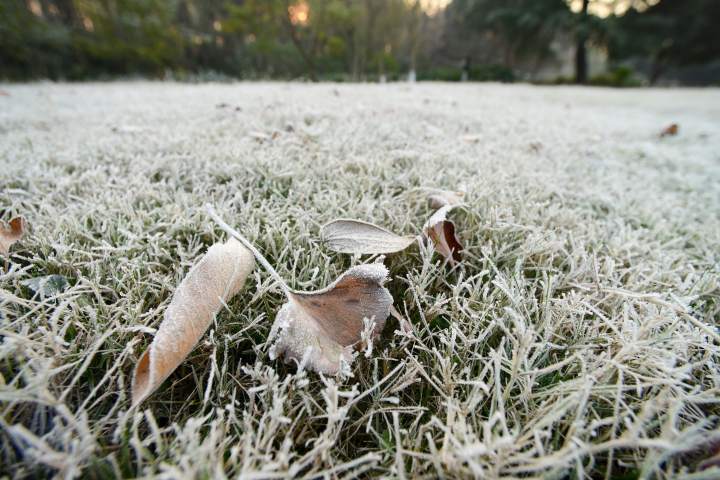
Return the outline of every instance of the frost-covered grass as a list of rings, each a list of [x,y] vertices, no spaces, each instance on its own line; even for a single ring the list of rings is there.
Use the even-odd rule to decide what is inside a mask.
[[[720,92],[716,90],[611,90],[518,86],[418,84],[365,85],[112,83],[5,85],[0,100],[0,219],[26,216],[32,232],[0,266],[0,476],[60,475],[70,477],[258,478],[383,476],[397,478],[717,478],[718,471],[695,471],[720,443]],[[295,289],[323,288],[349,266],[367,260],[332,253],[319,242],[319,226],[339,216],[371,221],[400,234],[417,234],[430,212],[419,187],[465,188],[470,209],[452,214],[466,247],[465,262],[454,270],[418,246],[386,258],[396,307],[413,323],[413,334],[394,333],[399,321],[390,318],[372,358],[358,357],[349,380],[326,378],[269,360],[266,336],[284,295],[261,269],[217,318],[193,354],[138,411],[130,411],[130,376],[183,275],[210,244],[225,237],[202,207],[208,202],[262,251]],[[22,281],[51,274],[66,276],[69,288],[46,298],[34,297]],[[680,125],[679,136],[659,139],[657,133],[673,121]]]

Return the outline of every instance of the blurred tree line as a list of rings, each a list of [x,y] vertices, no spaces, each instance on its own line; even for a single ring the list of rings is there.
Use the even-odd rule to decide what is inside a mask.
[[[654,83],[670,70],[697,65],[715,64],[710,78],[705,78],[704,83],[720,84],[720,46],[715,29],[720,22],[720,0],[453,0],[445,14],[449,30],[455,32],[446,43],[446,55],[462,55],[485,62],[496,61],[515,70],[524,69],[531,72],[546,62],[552,61],[558,50],[570,47],[573,57],[573,76],[570,80],[580,84],[595,80],[601,83],[621,86],[631,80],[630,66],[644,71],[650,83]],[[616,66],[612,72],[593,79],[589,78],[588,53],[590,47],[604,53],[610,66]]]
[[[86,79],[134,75],[181,78],[210,72],[236,78],[297,78],[345,80],[394,79],[416,70],[418,79],[512,81],[519,73],[531,79],[534,71],[552,61],[562,48],[573,50],[574,81],[588,82],[588,48],[602,49],[614,63],[633,61],[648,71],[649,80],[656,80],[674,67],[708,63],[720,58],[720,45],[713,30],[720,19],[720,0],[454,0],[438,13],[431,7],[446,4],[437,0],[0,0],[0,78],[13,80],[39,78],[62,79]]]
[[[413,67],[420,53],[420,28],[428,17],[418,2],[398,0],[4,0],[0,4],[0,77],[12,79],[41,78],[79,79],[133,74],[161,76],[170,71],[184,73],[213,71],[236,77],[265,76],[287,78],[306,76],[312,79],[343,74],[359,79],[369,75],[396,75]]]

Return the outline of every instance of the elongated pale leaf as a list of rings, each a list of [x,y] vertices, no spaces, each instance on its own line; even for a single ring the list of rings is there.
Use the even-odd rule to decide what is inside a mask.
[[[138,404],[154,391],[183,361],[200,339],[223,304],[241,289],[246,278],[254,267],[254,256],[234,238],[225,243],[212,245],[196,265],[191,269],[175,291],[170,304],[165,312],[163,320],[150,346],[140,359],[136,367],[132,385],[133,406]]]
[[[449,260],[451,266],[462,260],[461,252],[463,247],[455,233],[455,227],[454,223],[446,218],[448,213],[457,205],[446,205],[437,210],[426,223],[423,229],[425,235],[431,239],[437,252]]]
[[[0,225],[0,254],[7,256],[9,252],[10,247],[24,236],[26,228],[26,224],[23,218],[19,217],[11,219],[7,226]]]
[[[288,361],[300,362],[305,360],[309,368],[322,373],[333,375],[340,373],[344,362],[348,367],[352,362],[354,349],[359,346],[364,325],[363,319],[372,319],[375,323],[373,337],[379,335],[389,315],[393,300],[388,290],[383,287],[388,275],[386,267],[381,264],[368,264],[350,268],[325,289],[313,292],[290,291],[288,301],[279,311],[271,332],[271,337],[277,337],[271,351],[271,358],[281,357]]]
[[[406,249],[415,241],[414,237],[397,235],[379,226],[358,220],[337,219],[321,227],[321,237],[330,249],[340,253],[363,254],[385,254],[397,252]]]

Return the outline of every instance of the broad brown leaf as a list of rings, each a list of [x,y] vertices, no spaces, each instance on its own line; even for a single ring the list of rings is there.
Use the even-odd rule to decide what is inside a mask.
[[[7,226],[0,225],[0,254],[8,256],[10,247],[24,236],[26,229],[26,221],[21,217],[16,217],[9,221]]]
[[[383,287],[388,275],[386,267],[381,264],[368,264],[354,267],[345,272],[327,288],[313,292],[292,291],[287,295],[288,300],[279,311],[271,332],[271,337],[276,339],[271,351],[271,358],[284,358],[286,362],[294,361],[299,364],[304,358],[309,368],[325,374],[335,375],[341,372],[344,363],[349,366],[353,359],[353,352],[360,344],[365,318],[374,321],[373,338],[380,334],[389,315],[393,300],[388,290]]]

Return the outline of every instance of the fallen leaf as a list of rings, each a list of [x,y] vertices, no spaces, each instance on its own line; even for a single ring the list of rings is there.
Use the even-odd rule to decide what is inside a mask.
[[[428,197],[428,201],[431,207],[437,209],[447,205],[458,205],[462,203],[465,192],[459,191],[454,191],[435,189],[431,189]]]
[[[436,211],[425,224],[423,231],[426,236],[431,239],[437,252],[446,258],[453,266],[462,259],[461,253],[463,247],[455,233],[455,227],[454,223],[446,218],[448,213],[458,205],[445,205]]]
[[[8,226],[0,226],[0,254],[8,256],[10,247],[24,236],[26,229],[26,223],[22,217],[16,217],[9,221]]]
[[[55,274],[37,277],[21,281],[20,283],[42,299],[52,297],[64,291],[68,286],[68,282],[65,276]]]
[[[344,364],[348,366],[352,363],[354,350],[361,346],[364,318],[376,322],[371,338],[378,336],[388,318],[393,300],[388,290],[382,286],[389,276],[386,267],[381,264],[368,264],[354,267],[345,272],[327,288],[313,292],[287,291],[288,302],[279,310],[269,338],[276,339],[270,351],[270,359],[282,358],[287,362],[295,361],[300,365],[304,360],[309,368],[325,374],[336,375],[342,372]]]
[[[416,240],[411,236],[399,236],[383,228],[370,223],[358,220],[339,219],[330,222],[321,228],[321,238],[331,250],[341,253],[360,254],[385,254],[397,252],[406,249]]]
[[[271,330],[270,338],[275,340],[269,351],[271,359],[282,358],[286,361],[294,361],[315,371],[330,375],[345,374],[354,357],[354,350],[360,347],[367,320],[376,322],[371,336],[378,336],[388,318],[393,300],[388,290],[383,286],[388,277],[388,269],[380,263],[362,265],[351,268],[341,275],[330,285],[322,290],[306,292],[291,289],[259,251],[239,233],[222,220],[209,206],[210,216],[227,232],[248,248],[282,288],[288,300],[280,309]]]
[[[677,123],[673,123],[661,131],[660,135],[658,135],[662,138],[668,136],[673,136],[677,135],[679,131],[679,127]]]
[[[254,259],[252,254],[236,240],[231,239],[224,243],[211,246],[203,257],[191,269],[175,291],[158,330],[150,346],[141,357],[135,369],[132,385],[132,404],[136,406],[151,394],[182,362],[190,352],[207,329],[215,315],[226,301],[236,294],[242,287],[246,278],[254,267]]]

